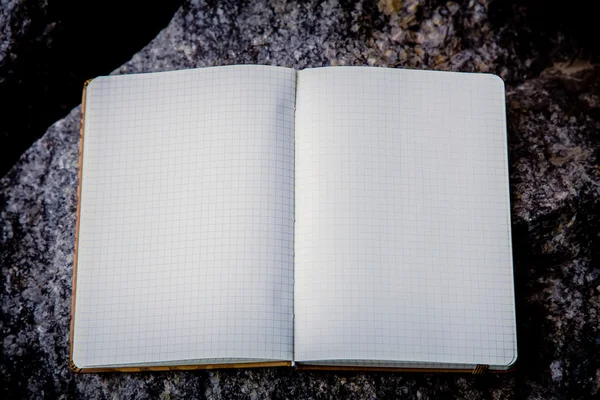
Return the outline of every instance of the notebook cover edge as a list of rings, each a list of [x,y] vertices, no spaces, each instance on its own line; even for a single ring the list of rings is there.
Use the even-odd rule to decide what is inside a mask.
[[[268,361],[266,362],[232,363],[230,364],[200,364],[157,366],[114,367],[99,367],[79,368],[74,372],[83,373],[95,373],[118,372],[128,373],[141,372],[153,372],[176,371],[208,370],[219,369],[250,368],[281,367],[290,367],[292,363],[289,361]]]
[[[89,79],[84,82],[82,96],[80,127],[79,149],[78,164],[78,182],[77,195],[76,218],[74,245],[73,267],[72,278],[71,309],[70,321],[69,340],[69,368],[75,372],[80,372],[83,370],[74,363],[73,356],[74,332],[74,324],[76,301],[76,283],[78,259],[78,248],[80,221],[81,201],[82,179],[83,148],[84,142],[84,128],[86,103],[87,87],[93,79]]]
[[[427,373],[463,373],[476,375],[480,375],[488,373],[495,373],[504,374],[513,372],[517,369],[514,365],[508,369],[492,369],[487,365],[479,364],[472,368],[463,368],[459,369],[449,368],[440,368],[396,367],[377,367],[355,366],[341,366],[306,364],[298,364],[297,362],[296,367],[298,370],[317,371],[351,371],[374,372],[404,372]]]

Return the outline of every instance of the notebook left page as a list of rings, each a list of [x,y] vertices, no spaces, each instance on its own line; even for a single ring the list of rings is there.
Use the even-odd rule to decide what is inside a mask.
[[[219,364],[293,359],[294,118],[295,72],[287,68],[259,66],[232,66],[160,73],[95,78],[87,87],[78,236],[73,343],[73,362],[78,368],[202,364]]]

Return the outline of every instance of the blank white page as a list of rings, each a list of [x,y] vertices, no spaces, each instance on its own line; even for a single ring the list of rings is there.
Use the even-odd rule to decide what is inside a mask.
[[[254,66],[233,66],[172,72],[96,78],[87,87],[74,332],[74,362],[78,367],[202,363],[267,360],[292,360],[293,346],[293,295],[294,125],[295,71],[285,68]]]
[[[516,346],[504,92],[503,82],[494,75],[425,71],[343,67],[304,70],[298,73],[296,125],[295,342],[295,360],[301,362],[332,360],[331,364],[386,365],[384,361],[408,363],[459,365],[487,364],[501,368],[514,362]]]

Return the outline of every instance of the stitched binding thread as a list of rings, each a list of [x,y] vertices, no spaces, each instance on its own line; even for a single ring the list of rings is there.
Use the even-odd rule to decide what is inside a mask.
[[[72,360],[69,360],[69,366],[70,370],[76,373],[77,373],[81,372],[81,368],[77,367]]]
[[[486,373],[489,368],[489,365],[477,364],[472,373],[473,374],[478,375]]]

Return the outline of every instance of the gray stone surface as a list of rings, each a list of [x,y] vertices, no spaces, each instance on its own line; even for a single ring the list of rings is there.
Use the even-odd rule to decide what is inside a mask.
[[[27,8],[35,9],[33,11],[42,11],[46,3],[43,2],[27,4],[23,1],[11,0],[0,0],[0,67],[9,62],[14,60],[13,48],[18,46],[23,37],[27,36],[28,29],[32,22],[29,14]],[[0,76],[0,84],[5,78],[4,76]],[[40,40],[46,40],[46,36],[41,36]]]
[[[490,5],[484,0],[461,4],[415,1],[348,2],[334,0],[321,3],[282,2],[272,6],[266,2],[251,2],[240,5],[232,1],[186,3],[163,32],[115,73],[133,73],[239,63],[282,65],[300,68],[328,65],[366,65],[496,72],[506,79],[513,214],[513,229],[520,361],[517,372],[507,375],[474,376],[433,374],[304,372],[282,369],[234,370],[125,374],[74,375],[67,367],[71,281],[76,199],[79,107],[54,125],[23,156],[0,182],[1,214],[0,337],[3,346],[0,361],[0,396],[4,398],[115,398],[128,397],[151,398],[205,397],[210,398],[326,398],[337,396],[352,398],[398,397],[533,398],[591,397],[600,393],[600,284],[599,253],[600,211],[599,193],[600,69],[584,61],[560,62],[562,56],[537,50],[518,9],[502,24],[492,23]]]
[[[96,2],[73,0],[50,1],[46,0],[0,0],[0,107],[2,117],[0,121],[0,177],[5,175],[17,161],[20,155],[42,136],[51,124],[62,118],[73,108],[79,104],[82,82],[92,76],[109,73],[146,45],[167,25],[183,1],[160,2],[144,9],[144,19],[138,22],[140,9],[148,4],[146,0],[105,0],[100,4]],[[135,29],[131,29],[135,19]]]

